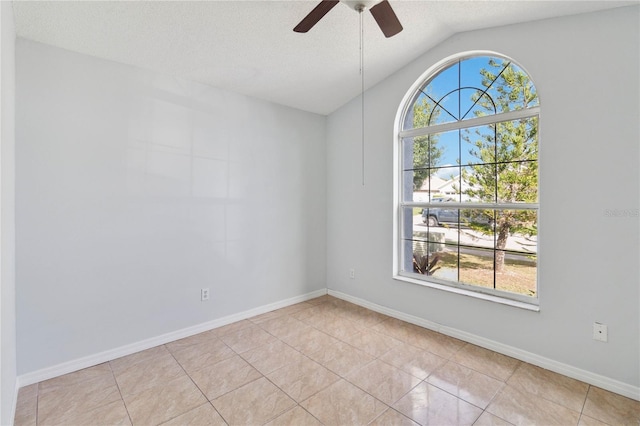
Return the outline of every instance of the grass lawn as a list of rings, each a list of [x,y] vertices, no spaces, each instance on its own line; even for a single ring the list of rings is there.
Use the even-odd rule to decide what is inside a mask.
[[[536,296],[536,267],[535,263],[507,259],[502,272],[496,274],[496,289],[531,296]],[[486,287],[493,288],[494,284],[493,258],[461,253],[460,260],[459,281],[465,283]],[[434,277],[442,276],[443,278],[448,274],[454,273],[458,268],[456,252],[439,252],[440,260],[437,264],[441,269],[435,273]]]
[[[452,280],[457,280],[463,283],[490,288],[494,288],[493,258],[464,253],[460,253],[460,266],[459,277],[457,276],[458,266],[457,252],[439,252],[440,260],[437,265],[440,269],[434,273],[434,277]],[[536,296],[537,270],[536,263],[532,261],[520,261],[506,258],[503,271],[496,274],[495,289],[530,296]],[[414,216],[422,214],[422,208],[413,208]]]

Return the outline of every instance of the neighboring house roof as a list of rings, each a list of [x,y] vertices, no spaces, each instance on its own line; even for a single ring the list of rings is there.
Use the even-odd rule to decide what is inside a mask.
[[[462,189],[463,190],[469,186],[463,181],[461,185],[460,179],[460,175],[453,177],[450,179],[443,182],[437,189],[442,192],[458,192]]]
[[[429,191],[429,184],[430,186],[431,192],[435,192],[448,182],[443,179],[442,179],[436,175],[432,175],[429,183],[429,179],[425,179],[422,186],[419,189],[419,191]]]
[[[450,192],[454,191],[457,192],[454,188],[454,184],[459,191],[461,185],[463,190],[469,186],[464,181],[460,185],[460,176],[458,175],[446,180],[441,178],[436,175],[432,175],[430,180],[425,180],[422,185],[419,189],[419,191],[426,191],[437,192],[437,191],[444,192]]]

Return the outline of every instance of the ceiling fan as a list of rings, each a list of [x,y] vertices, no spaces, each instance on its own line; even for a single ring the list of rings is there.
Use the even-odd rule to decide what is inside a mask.
[[[306,33],[314,26],[335,6],[341,2],[361,13],[365,10],[369,9],[386,38],[391,37],[402,31],[403,28],[391,6],[387,0],[358,0],[354,1],[344,0],[322,0],[294,29],[295,32]]]

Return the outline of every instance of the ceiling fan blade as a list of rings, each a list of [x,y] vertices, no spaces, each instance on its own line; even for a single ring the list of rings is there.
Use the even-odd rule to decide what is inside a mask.
[[[322,0],[294,29],[295,32],[305,33],[307,32],[325,16],[333,7],[339,3],[339,0]]]
[[[403,30],[402,26],[391,6],[387,0],[383,0],[383,1],[372,7],[370,11],[387,39],[395,35]]]

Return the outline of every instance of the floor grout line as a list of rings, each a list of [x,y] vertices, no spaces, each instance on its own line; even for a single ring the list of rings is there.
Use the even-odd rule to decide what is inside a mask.
[[[111,362],[108,362],[113,378],[117,388],[120,395],[121,400],[126,411],[130,422],[133,426],[133,420],[130,413],[120,387],[120,385],[118,382],[112,367]]]

